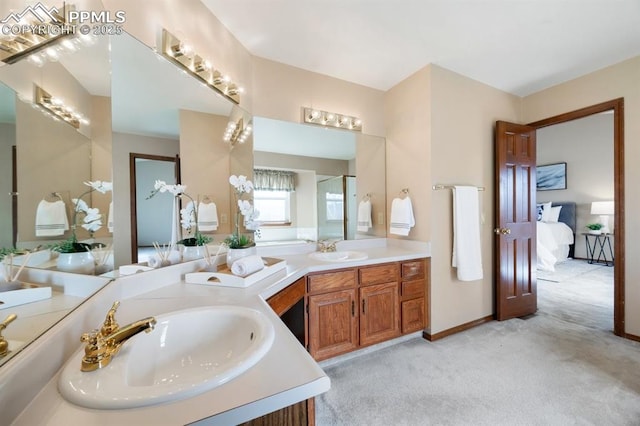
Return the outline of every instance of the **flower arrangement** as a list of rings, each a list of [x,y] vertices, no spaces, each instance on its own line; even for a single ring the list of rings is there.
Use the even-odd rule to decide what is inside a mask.
[[[255,245],[253,238],[247,235],[240,233],[240,217],[244,218],[243,222],[246,229],[260,235],[259,227],[262,224],[256,220],[259,215],[259,211],[253,206],[249,200],[243,198],[246,194],[250,194],[253,189],[253,183],[242,175],[239,176],[233,175],[228,179],[230,183],[234,188],[235,195],[237,203],[234,231],[223,242],[231,249],[245,248],[250,247]]]
[[[146,199],[152,198],[159,193],[169,192],[175,197],[185,196],[191,201],[186,207],[180,210],[182,228],[190,232],[193,227],[194,232],[192,237],[184,238],[177,243],[186,246],[202,246],[212,241],[212,238],[201,233],[198,228],[197,211],[196,205],[194,200],[190,195],[186,193],[186,185],[177,184],[173,185],[169,185],[165,181],[155,180],[154,189]]]
[[[96,190],[103,194],[113,189],[112,182],[99,181],[90,181],[83,183],[91,188],[81,194],[78,198],[73,198],[72,201],[75,205],[71,228],[71,236],[66,240],[53,246],[51,250],[63,253],[73,253],[90,251],[92,247],[90,244],[78,242],[76,232],[79,218],[83,215],[81,227],[89,232],[91,239],[95,232],[101,228],[102,224],[101,215],[98,208],[92,208],[81,198]]]

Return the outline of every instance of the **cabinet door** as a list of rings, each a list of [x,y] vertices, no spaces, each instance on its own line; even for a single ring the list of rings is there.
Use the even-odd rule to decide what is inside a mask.
[[[364,346],[384,341],[396,337],[400,335],[400,311],[397,282],[391,282],[382,284],[360,287],[360,345]]]
[[[356,289],[351,289],[316,295],[308,296],[309,352],[318,361],[356,349],[358,340],[358,310],[356,306]]]
[[[425,298],[423,297],[405,301],[402,302],[402,334],[423,330],[425,326]]]

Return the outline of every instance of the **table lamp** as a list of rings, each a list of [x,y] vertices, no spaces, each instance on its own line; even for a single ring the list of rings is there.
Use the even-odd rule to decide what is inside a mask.
[[[601,201],[597,202],[591,202],[591,215],[600,215],[600,222],[602,225],[601,231],[605,234],[611,232],[609,228],[609,216],[614,214],[615,210],[614,205],[614,201]]]

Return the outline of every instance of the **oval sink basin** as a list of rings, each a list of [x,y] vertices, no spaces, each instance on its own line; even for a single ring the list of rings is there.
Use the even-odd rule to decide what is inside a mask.
[[[188,309],[156,316],[157,324],[150,333],[141,333],[131,338],[106,367],[90,372],[80,372],[81,360],[84,354],[83,349],[72,357],[62,371],[58,385],[59,390],[65,399],[83,407],[103,409],[118,409],[147,406],[192,397],[226,383],[252,367],[269,351],[274,339],[274,330],[272,324],[264,314],[249,308],[225,306]]]
[[[367,254],[362,252],[354,251],[337,251],[335,252],[313,252],[309,254],[310,258],[317,260],[329,262],[343,262],[348,261],[363,260],[368,258]]]

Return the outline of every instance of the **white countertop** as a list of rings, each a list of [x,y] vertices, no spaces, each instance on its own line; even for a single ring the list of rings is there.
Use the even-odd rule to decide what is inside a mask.
[[[428,244],[422,243],[412,245],[408,242],[391,242],[375,240],[341,247],[365,252],[369,257],[365,260],[335,263],[312,260],[308,255],[309,248],[298,248],[294,253],[284,254],[284,249],[258,251],[261,256],[279,257],[287,261],[287,270],[266,278],[246,289],[240,289],[210,285],[187,284],[169,271],[171,267],[117,279],[95,297],[101,310],[116,298],[122,302],[117,315],[118,322],[123,325],[140,318],[193,307],[219,305],[235,305],[248,307],[261,311],[272,320],[275,331],[275,339],[271,349],[257,364],[233,380],[217,388],[188,399],[159,405],[123,410],[96,410],[76,406],[63,399],[57,389],[58,372],[12,424],[21,425],[115,424],[135,424],[174,425],[191,423],[201,425],[224,425],[240,423],[326,392],[330,387],[329,378],[267,304],[265,300],[303,276],[311,272],[411,259],[430,256]],[[161,282],[160,276],[170,277]]]

